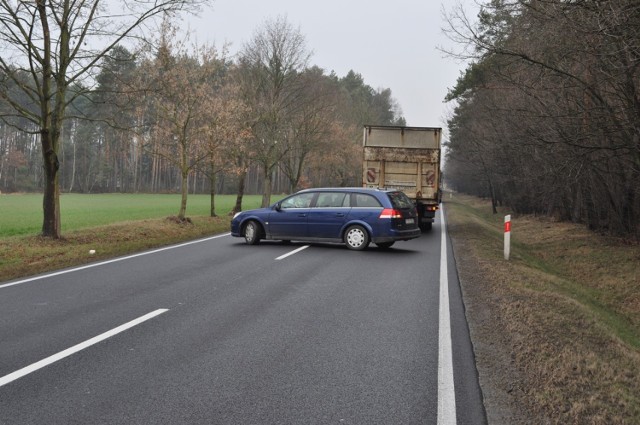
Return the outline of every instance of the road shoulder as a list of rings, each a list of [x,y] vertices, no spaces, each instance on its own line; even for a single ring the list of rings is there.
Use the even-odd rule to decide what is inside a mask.
[[[508,334],[495,331],[502,329],[501,320],[496,314],[499,310],[493,307],[498,300],[488,289],[487,278],[480,272],[481,266],[464,240],[464,236],[454,224],[450,224],[449,229],[468,322],[486,411],[488,424],[524,424],[531,423],[531,414],[517,401],[517,393],[521,391],[519,373],[513,362],[509,347],[513,345]]]

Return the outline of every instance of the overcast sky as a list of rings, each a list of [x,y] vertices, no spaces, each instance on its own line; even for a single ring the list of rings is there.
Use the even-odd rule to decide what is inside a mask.
[[[198,42],[212,42],[219,48],[226,42],[231,43],[231,54],[236,53],[268,19],[285,16],[290,24],[305,36],[308,49],[312,51],[311,64],[343,77],[351,69],[361,74],[366,84],[374,88],[390,88],[393,96],[400,105],[409,126],[431,126],[446,127],[447,112],[452,107],[443,103],[448,89],[453,87],[464,65],[440,52],[437,47],[451,47],[452,43],[443,34],[443,10],[451,10],[459,1],[417,0],[325,0],[314,2],[299,0],[215,0],[213,8],[203,10],[199,18],[189,18],[186,24],[196,33]]]

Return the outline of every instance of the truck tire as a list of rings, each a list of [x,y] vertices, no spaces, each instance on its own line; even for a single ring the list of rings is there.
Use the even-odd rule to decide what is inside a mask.
[[[432,223],[430,222],[428,223],[421,223],[419,226],[422,232],[427,232],[431,231],[432,227]]]
[[[364,250],[368,246],[370,242],[370,238],[368,233],[366,229],[359,225],[351,225],[346,231],[344,237],[344,241],[349,249],[354,250]]]

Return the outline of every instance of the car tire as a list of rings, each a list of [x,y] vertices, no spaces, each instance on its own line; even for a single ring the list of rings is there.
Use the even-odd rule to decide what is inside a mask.
[[[366,229],[359,225],[354,225],[347,228],[344,237],[344,241],[349,249],[354,250],[363,250],[369,245],[370,239],[369,235]]]
[[[395,241],[390,241],[392,242],[381,242],[376,244],[379,248],[383,249],[387,249],[394,245]]]
[[[261,229],[259,224],[255,221],[251,220],[244,226],[243,235],[245,239],[246,244],[251,245],[255,245],[259,243],[261,238]]]

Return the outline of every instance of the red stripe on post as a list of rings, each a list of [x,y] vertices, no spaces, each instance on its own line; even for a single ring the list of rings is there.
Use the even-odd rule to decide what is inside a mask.
[[[504,218],[504,256],[505,260],[509,260],[510,254],[510,242],[511,220],[511,215],[506,215]]]

